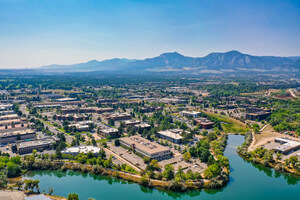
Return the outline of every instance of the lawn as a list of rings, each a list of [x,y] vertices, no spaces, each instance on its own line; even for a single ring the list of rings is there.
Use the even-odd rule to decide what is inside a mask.
[[[221,121],[221,123],[223,130],[227,133],[238,133],[242,134],[247,132],[248,130],[249,132],[249,128],[247,128],[246,124],[243,123],[238,120],[234,119],[235,118],[230,118],[230,117],[214,113],[208,112],[204,112],[208,115],[216,118]]]

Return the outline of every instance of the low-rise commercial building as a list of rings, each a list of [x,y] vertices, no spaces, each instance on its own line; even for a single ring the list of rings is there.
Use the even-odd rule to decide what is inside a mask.
[[[179,113],[181,114],[179,115],[186,117],[190,117],[195,118],[199,116],[200,114],[201,116],[201,112],[193,111],[183,111]]]
[[[64,115],[56,115],[56,119],[58,120],[62,120],[62,121],[66,120],[71,121],[81,121],[88,120],[89,118],[89,117],[85,115],[80,115],[76,114],[72,115],[70,114],[66,114]]]
[[[112,120],[114,121],[127,120],[131,119],[131,115],[128,113],[115,113],[111,114],[103,114],[104,117],[107,121]]]
[[[139,128],[149,130],[151,129],[151,126],[147,123],[143,122],[145,123],[142,123],[134,125],[134,126],[137,130]]]
[[[107,112],[113,112],[114,109],[112,108],[106,108],[90,107],[80,107],[82,108],[74,107],[70,107],[68,108],[63,108],[61,109],[61,113],[65,114],[78,113],[94,113],[101,114]]]
[[[206,129],[208,129],[213,128],[214,122],[211,121],[205,118],[196,118],[195,121],[197,124],[200,124],[200,127]]]
[[[94,156],[97,156],[98,155],[100,150],[102,150],[98,147],[94,146],[72,146],[74,147],[70,147],[65,149],[61,151],[62,154],[66,154],[74,156],[76,156],[80,153],[86,154],[90,152],[93,153]]]
[[[183,136],[182,138],[181,133],[184,131],[181,129],[170,129],[163,131],[159,131],[158,134],[159,137],[163,139],[165,139],[174,143],[180,144],[182,142]]]
[[[10,120],[6,120],[0,121],[0,127],[5,126],[12,126],[13,127],[15,125],[21,124],[21,119],[14,119]]]
[[[37,108],[52,107],[60,107],[68,105],[80,105],[86,103],[83,101],[70,101],[68,102],[49,102],[39,103],[35,103],[34,102],[33,107]]]
[[[232,104],[227,104],[225,105],[218,105],[217,107],[220,109],[234,109],[236,106]]]
[[[58,98],[60,99],[56,99],[55,101],[60,102],[64,102],[77,101],[77,98]]]
[[[0,121],[9,120],[17,119],[20,117],[16,114],[10,114],[6,115],[1,115],[0,117]]]
[[[146,139],[139,136],[133,136],[125,138],[120,138],[120,143],[123,147],[131,149],[137,154],[142,157],[146,157],[151,159],[160,160],[170,158],[171,154],[171,152],[169,148],[152,142]]]
[[[0,110],[2,111],[12,109],[13,104],[7,103],[9,104],[0,104]]]
[[[162,110],[162,108],[161,107],[149,106],[144,106],[146,107],[142,107],[138,110],[142,113],[145,113],[152,112],[160,110]]]
[[[249,108],[247,108],[246,111],[247,111],[246,115],[246,119],[253,120],[253,121],[258,120],[263,120],[267,118],[267,117],[271,115],[271,113],[269,109],[264,109],[253,107]]]
[[[131,119],[129,120],[125,120],[124,122],[125,126],[133,126],[137,124],[140,124],[142,122],[139,120],[135,119]]]
[[[160,102],[168,104],[181,104],[186,103],[186,100],[175,98],[164,98],[160,100]]]
[[[67,125],[70,127],[76,127],[76,130],[79,131],[89,131],[90,127],[90,124],[93,124],[93,121],[83,121],[73,124]]]
[[[292,152],[300,149],[300,142],[287,138],[277,138],[276,137],[275,142],[281,144],[273,148],[277,152],[279,152],[286,155],[287,154],[292,153]]]
[[[113,103],[118,101],[115,99],[106,99],[100,98],[102,99],[98,99],[98,103],[102,103],[100,104],[105,103],[107,104],[108,103]]]
[[[49,150],[52,149],[53,145],[59,139],[52,137],[47,137],[42,139],[36,140],[28,141],[17,143],[16,148],[17,146],[17,153],[21,154],[19,155],[25,154],[32,153],[33,150],[41,151],[45,150]]]
[[[21,140],[32,139],[36,137],[36,132],[34,130],[30,129],[24,129],[26,130],[12,131],[11,131],[0,133],[0,144],[14,143],[18,140]]]
[[[5,111],[0,111],[0,116],[8,115],[13,114],[14,114],[14,111],[12,110],[3,110]]]
[[[101,129],[100,131],[100,135],[106,138],[109,137],[113,138],[117,136],[118,134],[118,129],[112,128],[108,128],[106,129]]]

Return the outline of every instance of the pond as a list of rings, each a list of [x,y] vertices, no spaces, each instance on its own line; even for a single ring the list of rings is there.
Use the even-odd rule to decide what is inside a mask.
[[[267,200],[281,200],[287,198],[299,199],[300,195],[300,178],[295,176],[275,171],[275,170],[246,161],[239,156],[236,152],[236,148],[242,144],[244,139],[243,136],[235,135],[230,135],[228,138],[228,144],[224,153],[229,158],[231,168],[230,181],[228,185],[222,189],[216,190],[211,190],[191,191],[182,193],[178,192],[164,191],[146,188],[135,183],[131,183],[118,179],[109,177],[69,171],[65,172],[57,171],[38,171],[27,173],[25,176],[26,178],[39,179],[41,192],[43,188],[47,192],[49,187],[54,188],[54,195],[62,196],[66,196],[70,193],[78,193],[80,200],[85,200],[92,197],[98,200],[114,200],[118,199],[127,200],[174,199],[187,199],[224,200],[228,199],[233,200],[256,200],[260,199]]]

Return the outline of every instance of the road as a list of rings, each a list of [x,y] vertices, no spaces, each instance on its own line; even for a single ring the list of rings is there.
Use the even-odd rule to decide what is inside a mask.
[[[293,89],[289,89],[289,91],[292,97],[296,97],[298,96],[294,94]]]
[[[36,116],[31,116],[35,119],[38,119],[42,121],[45,127],[47,127],[49,131],[55,134],[56,136],[59,133],[63,133],[62,131],[58,130],[55,126],[51,125],[40,119],[35,117]],[[24,104],[23,103],[20,107],[20,111],[27,116],[30,116],[29,111],[26,110],[26,105]],[[66,139],[66,142],[70,144],[72,143],[73,139],[73,137],[67,134],[64,134]]]

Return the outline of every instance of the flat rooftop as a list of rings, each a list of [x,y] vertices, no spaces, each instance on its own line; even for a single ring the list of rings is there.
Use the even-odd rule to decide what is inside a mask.
[[[175,139],[180,139],[184,138],[180,135],[179,130],[175,129],[169,129],[171,130],[159,131],[158,133],[165,136]]]
[[[0,120],[8,119],[12,118],[16,118],[20,117],[16,114],[6,114],[8,115],[4,115],[0,116]]]
[[[48,139],[39,140],[35,140],[29,141],[18,143],[18,148],[24,148],[33,146],[37,146],[51,144],[55,142],[56,141],[52,138],[46,138]]]
[[[73,146],[75,147],[70,147],[65,149],[60,152],[63,153],[82,153],[87,154],[89,152],[95,153],[99,153],[100,150],[102,150],[98,147],[94,146]]]
[[[0,133],[0,137],[4,137],[15,136],[19,134],[20,135],[30,134],[35,133],[35,131],[31,129],[27,129],[27,130],[11,131],[3,133]]]
[[[183,111],[180,113],[187,114],[196,115],[201,114],[201,112],[195,111]]]
[[[161,145],[154,143],[146,139],[139,136],[130,136],[132,137],[120,138],[120,140],[128,144],[133,145],[134,143],[135,147],[135,148],[140,149],[150,154],[158,153],[163,151],[167,151],[170,149],[167,147],[165,147]]]
[[[275,148],[276,150],[285,151],[299,146],[300,148],[300,142],[287,138],[277,138],[276,137],[275,142],[280,143],[280,146],[278,146]]]
[[[108,128],[104,129],[101,129],[101,132],[106,133],[111,133],[118,132],[118,129],[112,128]]]

